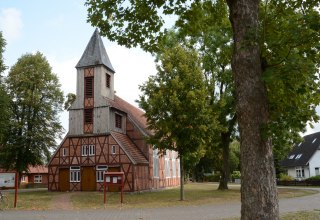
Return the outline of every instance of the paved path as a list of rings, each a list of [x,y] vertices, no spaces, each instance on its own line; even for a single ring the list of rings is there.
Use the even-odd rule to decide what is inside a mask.
[[[0,220],[15,220],[19,219],[28,220],[101,220],[161,220],[181,220],[179,219],[188,220],[212,220],[225,218],[238,217],[240,216],[240,202],[233,202],[219,205],[182,206],[180,207],[158,208],[128,209],[121,209],[121,208],[109,210],[110,209],[86,210],[58,210],[36,211],[19,211],[11,210],[3,212],[0,212]],[[320,210],[320,193],[311,195],[287,199],[280,199],[280,213],[293,212],[307,210]],[[314,189],[320,191],[319,187]]]

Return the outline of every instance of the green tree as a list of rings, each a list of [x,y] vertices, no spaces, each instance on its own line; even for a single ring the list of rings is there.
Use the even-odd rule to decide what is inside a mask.
[[[1,111],[0,118],[0,150],[3,145],[4,141],[4,139],[7,135],[8,130],[9,128],[10,108],[10,99],[6,91],[4,83],[3,84],[2,74],[6,67],[4,63],[3,57],[4,49],[6,44],[5,40],[2,35],[2,32],[0,32],[0,113]]]
[[[236,128],[235,99],[235,94],[230,62],[232,51],[232,34],[231,25],[228,19],[227,6],[225,1],[220,0],[218,1],[201,1],[193,3],[187,13],[180,16],[176,23],[178,31],[178,35],[185,43],[191,47],[198,45],[196,48],[202,60],[202,68],[204,72],[208,91],[210,92],[210,101],[212,110],[219,115],[218,120],[221,128],[219,132],[213,133],[212,141],[208,146],[211,155],[215,157],[214,161],[216,171],[220,172],[221,176],[218,189],[224,190],[228,188],[228,182],[230,179],[230,168],[229,164],[230,156],[230,151],[229,146]]]
[[[55,139],[61,135],[63,129],[59,122],[58,113],[62,111],[63,100],[63,96],[57,76],[53,72],[46,58],[39,52],[35,54],[26,54],[19,58],[17,62],[10,70],[6,81],[8,89],[12,102],[11,108],[13,113],[11,120],[11,127],[4,146],[1,150],[1,162],[4,167],[8,169],[13,169],[17,171],[21,174],[24,171],[28,171],[28,166],[42,164],[50,158],[50,150],[55,149],[56,145]]]
[[[73,93],[68,93],[66,96],[67,99],[64,104],[64,110],[68,110],[74,102],[76,99],[76,95]]]
[[[273,106],[269,104],[273,89],[279,84],[281,89],[276,94],[286,95],[290,100],[293,91],[306,92],[299,98],[310,98],[307,104],[301,101],[306,110],[303,121],[307,118],[314,119],[314,106],[317,102],[314,90],[306,85],[304,89],[300,83],[295,84],[302,76],[296,77],[296,82],[285,79],[292,74],[266,74],[272,67],[276,67],[277,62],[268,63],[265,54],[270,54],[270,59],[277,48],[271,50],[266,42],[264,33],[267,29],[261,28],[267,21],[259,21],[260,1],[250,0],[227,0],[229,11],[229,17],[232,25],[233,43],[232,69],[235,83],[236,111],[241,139],[241,168],[242,174],[241,200],[242,204],[241,211],[242,219],[278,219],[279,214],[275,179],[271,139],[272,135],[276,142],[279,135],[275,136],[272,130],[275,125],[281,128],[281,120],[286,114],[286,108],[281,109],[281,100]],[[103,34],[123,45],[130,47],[138,45],[151,52],[157,50],[158,41],[163,35],[162,28],[164,21],[162,15],[175,14],[181,17],[187,15],[191,6],[200,1],[193,1],[189,2],[184,0],[168,1],[151,1],[125,2],[118,0],[113,1],[87,0],[89,20],[94,26],[98,26]],[[304,24],[311,29],[304,36],[311,37],[312,41],[318,37],[319,19],[317,8],[319,8],[319,1],[271,1],[279,9],[278,18],[290,24],[292,20],[283,17],[288,12],[302,12],[303,16],[299,16],[301,23],[296,26],[296,30],[304,31]],[[300,50],[300,54],[319,60],[318,46],[312,47],[306,43],[304,50]],[[300,119],[295,117],[291,122],[284,122],[298,127],[302,125],[296,122]],[[302,78],[311,74],[307,71],[300,69],[296,72],[304,73]],[[280,39],[278,49],[291,41],[284,41]],[[290,102],[285,102],[284,106],[295,106],[294,98]],[[286,58],[286,53],[279,52],[279,57]],[[270,21],[276,17],[270,16],[265,16]],[[283,59],[282,65],[288,63],[287,59]],[[290,32],[294,38],[298,32]],[[278,109],[282,114],[278,115],[274,109]],[[282,26],[282,31],[286,31],[286,27]],[[293,87],[286,90],[286,85]],[[292,92],[283,94],[284,90]],[[193,16],[193,20],[197,20],[197,16]],[[293,47],[288,51],[296,51]],[[307,105],[311,103],[312,98],[314,105]],[[305,49],[311,49],[309,54]]]
[[[207,137],[207,133],[210,128],[205,124],[210,119],[207,110],[207,99],[208,95],[206,91],[198,57],[196,53],[192,50],[188,50],[179,45],[176,45],[165,50],[158,55],[159,61],[157,68],[158,73],[154,76],[149,77],[148,81],[140,87],[142,94],[139,101],[140,107],[145,110],[145,114],[147,119],[149,129],[153,131],[153,135],[148,140],[159,149],[163,151],[167,149],[174,150],[178,152],[180,160],[181,184],[180,200],[184,200],[184,164],[185,158],[191,157],[194,159],[192,155],[199,151],[204,145]]]

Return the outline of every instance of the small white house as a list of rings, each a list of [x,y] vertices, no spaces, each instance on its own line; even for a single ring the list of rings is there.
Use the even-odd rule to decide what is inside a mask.
[[[281,162],[281,166],[287,170],[287,174],[295,179],[302,180],[313,176],[320,175],[320,131],[303,137],[303,142],[296,144],[293,149],[288,155],[288,157]]]

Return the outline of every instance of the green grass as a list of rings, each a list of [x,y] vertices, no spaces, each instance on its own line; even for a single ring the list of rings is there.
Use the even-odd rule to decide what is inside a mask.
[[[320,220],[320,210],[315,210],[313,211],[303,211],[290,213],[282,215],[281,215],[280,219],[283,220]]]
[[[17,202],[17,206],[16,208],[20,210],[45,210],[50,208],[52,200],[56,195],[61,194],[60,192],[58,193],[54,193],[46,191],[35,191],[31,192],[20,192],[18,195]],[[11,193],[7,194],[9,202],[9,209],[14,207],[14,193]]]
[[[232,188],[226,191],[221,191],[217,190],[217,185],[213,184],[187,184],[185,187],[185,201],[179,201],[179,197],[180,193],[179,188],[174,188],[160,191],[136,193],[124,193],[124,204],[121,206],[124,208],[137,208],[166,207],[170,207],[180,205],[190,205],[213,204],[219,204],[226,203],[232,201],[239,201],[240,197],[239,188]],[[103,193],[99,192],[81,192],[71,196],[72,205],[76,208],[99,208],[103,207]],[[120,206],[120,193],[107,193],[107,203],[106,207],[114,208]]]
[[[229,185],[230,190],[222,191],[217,190],[218,185],[210,183],[194,183],[185,185],[185,201],[179,201],[180,188],[175,188],[159,191],[136,193],[124,193],[124,204],[120,206],[120,193],[107,193],[107,201],[106,208],[113,208],[117,207],[128,208],[140,208],[163,207],[209,204],[221,204],[240,201],[240,190],[238,185]],[[19,193],[18,198],[17,209],[24,210],[42,210],[53,209],[53,203],[58,196],[67,194],[63,192],[33,191]],[[95,209],[104,208],[103,199],[103,192],[69,192],[67,196],[70,196],[71,208],[76,209]],[[289,198],[308,195],[317,192],[311,190],[279,188],[279,198]],[[8,196],[10,205],[9,208],[13,208],[14,194],[9,192]]]

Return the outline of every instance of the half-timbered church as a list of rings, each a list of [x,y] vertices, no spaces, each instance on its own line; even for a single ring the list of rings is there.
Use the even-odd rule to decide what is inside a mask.
[[[169,187],[179,185],[180,180],[179,160],[175,151],[167,151],[165,155],[159,155],[156,149],[146,143],[145,137],[153,134],[147,128],[143,111],[117,96],[114,89],[115,71],[107,54],[98,30],[95,30],[81,58],[76,66],[77,74],[77,81],[76,100],[69,109],[69,131],[52,157],[48,165],[49,178],[48,189],[52,191],[88,191],[103,190],[103,171],[114,172],[120,171],[125,173],[124,186],[124,191],[137,191]]]

